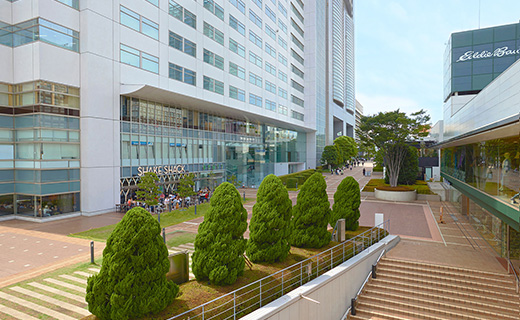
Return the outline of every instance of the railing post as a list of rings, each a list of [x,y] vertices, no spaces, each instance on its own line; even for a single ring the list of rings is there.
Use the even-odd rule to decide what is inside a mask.
[[[318,278],[319,274],[319,256],[318,254],[317,261],[317,275],[316,275]]]
[[[376,272],[377,270],[377,266],[378,265],[374,264],[372,266],[372,278],[375,279],[377,278]]]
[[[261,278],[259,282],[259,286],[260,294],[259,293],[260,300],[260,307],[262,307],[262,289]]]
[[[234,317],[232,318],[236,320],[236,291],[234,291],[233,294],[234,298],[233,296],[234,305],[233,307],[234,313]]]
[[[94,262],[94,241],[91,241],[90,246],[91,260],[91,264],[94,264],[95,260]]]
[[[166,245],[165,227],[164,229],[163,227],[162,232],[163,240]]]
[[[300,265],[300,286],[304,285],[303,284],[303,262],[301,262]]]
[[[330,254],[331,258],[331,271],[333,267],[333,252],[331,247],[331,256]]]
[[[284,294],[284,273],[282,268],[282,297]]]
[[[345,262],[345,244],[344,242],[342,246],[343,254],[342,262]]]
[[[357,299],[353,298],[351,300],[351,315],[355,315],[354,316],[356,315],[356,311],[355,306],[356,300]]]
[[[205,318],[205,314],[204,305],[202,305],[202,320],[206,319]]]

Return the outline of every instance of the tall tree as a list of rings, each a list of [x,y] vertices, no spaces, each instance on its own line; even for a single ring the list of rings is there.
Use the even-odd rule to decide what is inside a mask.
[[[332,167],[336,167],[339,163],[339,156],[337,147],[333,145],[328,145],[330,146],[325,146],[323,151],[321,160],[319,161],[324,165],[331,165]]]
[[[193,173],[188,173],[190,174],[185,174],[179,181],[177,189],[179,196],[182,198],[190,197],[195,195],[196,193],[194,190],[194,184],[195,186],[194,179],[195,177]]]
[[[320,248],[326,245],[330,242],[330,234],[327,229],[331,213],[330,205],[326,191],[326,183],[321,173],[316,172],[304,183],[297,197],[297,203],[293,210],[293,218],[291,221],[291,232],[290,243],[295,247]]]
[[[137,185],[138,189],[136,192],[138,199],[144,202],[149,206],[153,206],[158,204],[158,199],[160,194],[160,190],[157,184],[159,180],[158,176],[153,172],[148,172],[141,176],[139,183]]]
[[[354,157],[356,157],[358,152],[357,147],[357,145],[355,141],[352,137],[344,136],[340,136],[334,140],[334,147],[335,145],[338,151],[339,160],[339,164],[342,164]]]
[[[198,233],[195,240],[195,251],[192,257],[192,269],[197,280],[210,280],[213,284],[220,285],[226,285],[233,284],[243,272],[245,261],[243,255],[246,245],[246,241],[243,235],[247,228],[247,212],[244,208],[241,201],[240,195],[237,190],[232,184],[225,182],[216,188],[210,202],[210,207],[198,229]]]
[[[359,184],[353,177],[349,176],[342,180],[337,189],[334,195],[334,202],[330,221],[330,225],[334,227],[338,219],[345,219],[346,230],[356,231],[359,225],[360,209],[359,211],[360,203],[360,191]]]
[[[417,139],[428,135],[430,115],[426,115],[424,110],[413,113],[409,117],[398,109],[390,112],[381,112],[372,116],[362,116],[360,124],[356,131],[356,133],[360,140],[367,144],[371,143],[376,146],[383,156],[389,179],[390,186],[396,187],[398,183],[399,171],[406,154],[406,146],[405,142],[417,140]]]
[[[249,228],[250,232],[246,250],[247,256],[254,262],[265,262],[284,261],[288,254],[290,249],[289,239],[290,233],[290,223],[292,208],[292,204],[287,191],[282,182],[277,176],[271,174],[264,178],[258,190],[256,204],[253,206],[252,215]]]
[[[103,254],[103,263],[99,274],[93,276],[88,279],[86,293],[86,299],[89,311],[101,319],[119,319],[123,320],[137,318],[149,313],[156,313],[162,310],[171,303],[178,293],[179,288],[174,282],[166,280],[166,274],[169,269],[168,251],[160,234],[161,230],[159,223],[144,209],[137,207],[128,211],[108,238]]]

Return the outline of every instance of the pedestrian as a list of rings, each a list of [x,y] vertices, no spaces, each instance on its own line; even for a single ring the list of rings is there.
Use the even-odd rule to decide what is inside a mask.
[[[364,167],[363,170],[363,176],[366,176],[366,171]]]

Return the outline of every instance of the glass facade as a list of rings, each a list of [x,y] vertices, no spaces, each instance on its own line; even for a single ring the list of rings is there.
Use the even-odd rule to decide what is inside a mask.
[[[43,217],[52,215],[79,211],[80,168],[79,88],[43,81],[37,81],[13,85],[0,83],[0,215],[15,214]]]
[[[520,58],[520,23],[462,32],[452,34],[450,38],[445,52],[444,61],[444,98],[445,102],[454,92],[476,94],[486,86],[517,60]]]
[[[221,182],[233,175],[246,186],[258,187],[264,177],[274,172],[274,163],[306,162],[306,134],[255,122],[224,117],[209,113],[201,112],[129,97],[121,97],[121,189],[122,201],[131,194],[141,170],[153,169],[159,166],[175,167],[181,164],[186,172],[192,172],[196,174],[199,186],[209,185],[209,178]],[[161,184],[165,192],[169,192],[176,188],[179,173],[168,173],[161,177]]]
[[[475,188],[499,200],[518,207],[514,202],[520,203],[520,199],[515,199],[511,200],[520,190],[520,147],[519,136],[513,137],[490,140],[441,150],[441,172]]]

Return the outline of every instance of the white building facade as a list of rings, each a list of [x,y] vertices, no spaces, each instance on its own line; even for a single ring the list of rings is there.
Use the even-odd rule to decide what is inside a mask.
[[[338,135],[353,135],[355,101],[354,92],[352,1],[252,0],[130,0],[108,1],[68,0],[0,0],[0,82],[0,218],[46,219],[64,215],[93,215],[114,210],[115,204],[132,196],[140,174],[154,170],[160,177],[160,186],[166,194],[173,191],[179,178],[187,172],[195,173],[198,187],[221,182],[233,177],[246,186],[257,187],[267,174],[284,174],[318,166],[322,149]]]

